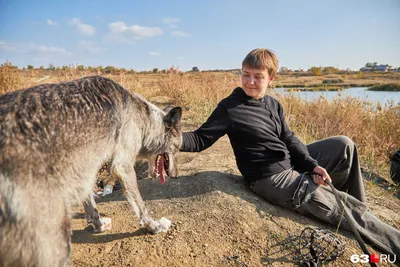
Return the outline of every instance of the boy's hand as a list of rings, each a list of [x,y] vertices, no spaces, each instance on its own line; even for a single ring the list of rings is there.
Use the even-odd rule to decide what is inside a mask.
[[[322,167],[320,166],[318,166],[313,169],[313,174],[312,172],[311,177],[316,184],[321,185],[327,185],[327,183],[325,183],[325,180],[332,182],[332,181],[329,175],[326,170]]]

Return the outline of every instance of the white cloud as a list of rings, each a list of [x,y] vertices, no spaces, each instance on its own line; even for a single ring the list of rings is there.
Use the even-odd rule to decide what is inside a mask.
[[[16,45],[8,43],[4,41],[0,40],[0,51],[6,53],[21,54],[25,52],[26,51],[20,48]]]
[[[179,22],[180,20],[180,18],[165,18],[164,20],[163,18],[163,23],[168,25],[170,24],[174,24]]]
[[[93,54],[98,53],[102,51],[101,47],[90,41],[81,41],[80,40],[79,45],[83,50],[85,52]]]
[[[139,40],[147,38],[150,38],[164,34],[161,28],[155,27],[148,27],[137,25],[126,26],[125,22],[119,21],[121,22],[114,22],[109,24],[110,33],[107,39],[119,42],[123,42],[132,43],[133,40]]]
[[[113,34],[111,33],[106,36],[105,37],[106,40],[112,43],[121,43],[134,44],[135,42],[119,34]]]
[[[79,19],[75,18],[73,18],[70,22],[70,24],[76,26],[78,30],[79,33],[83,35],[94,35],[96,31],[95,27],[91,25],[82,23]]]
[[[60,47],[48,46],[31,44],[30,47],[30,49],[38,54],[44,54],[49,55],[47,54],[58,55],[69,55],[73,54],[69,52],[64,48]]]
[[[190,37],[191,35],[187,33],[180,31],[172,31],[171,34],[172,36],[185,37]]]
[[[59,24],[58,23],[51,20],[52,19],[48,19],[47,18],[46,23],[51,26],[55,26]]]
[[[158,52],[151,51],[150,50],[149,55],[154,56],[160,55],[160,53]]]

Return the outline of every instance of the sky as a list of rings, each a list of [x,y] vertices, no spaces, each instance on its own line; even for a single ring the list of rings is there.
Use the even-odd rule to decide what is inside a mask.
[[[174,67],[184,71],[197,67],[201,70],[226,69],[240,69],[242,60],[252,49],[261,47],[273,50],[278,57],[280,67],[284,66],[290,69],[308,69],[314,66],[332,66],[344,69],[358,70],[368,62],[376,62],[400,68],[400,0],[336,0],[332,1],[308,0],[168,0],[145,0],[141,1],[104,0],[0,0],[0,64],[7,60],[19,67],[30,65],[47,67],[51,64],[58,66],[75,64],[89,66],[112,66],[139,71]]]

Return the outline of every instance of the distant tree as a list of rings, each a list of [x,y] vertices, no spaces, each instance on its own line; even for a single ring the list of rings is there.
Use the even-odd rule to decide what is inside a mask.
[[[67,66],[62,66],[62,70],[68,70],[70,68]]]
[[[55,66],[51,63],[50,62],[48,69],[49,70],[55,70]]]
[[[288,70],[288,68],[284,66],[282,66],[279,70],[279,72],[287,72]]]
[[[158,72],[158,68],[154,68],[153,71],[153,73],[157,73]]]
[[[369,62],[365,64],[365,67],[372,68],[374,67],[374,63]]]
[[[311,71],[314,76],[321,76],[322,74],[322,67],[313,67],[312,66]]]
[[[28,64],[27,69],[34,69],[34,66],[33,65],[29,65]]]
[[[199,72],[199,68],[195,66],[196,67],[192,67],[192,72]]]
[[[108,66],[104,68],[104,69],[107,74],[110,74],[114,72],[115,70],[116,69],[112,66]]]
[[[368,67],[374,69],[377,67],[378,63],[379,62],[370,62],[366,63],[365,67]]]
[[[335,73],[336,73],[340,70],[338,68],[330,66],[324,68],[324,73],[330,74]]]
[[[1,66],[1,67],[5,67],[13,69],[14,68],[15,70],[15,68],[10,61],[6,60],[6,62],[4,62]]]
[[[78,64],[77,69],[82,71],[86,69],[85,68],[84,65],[79,65]]]

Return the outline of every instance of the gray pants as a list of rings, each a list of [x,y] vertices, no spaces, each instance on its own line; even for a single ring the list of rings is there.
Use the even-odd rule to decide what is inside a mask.
[[[324,167],[331,176],[333,185],[339,190],[338,192],[341,199],[345,199],[345,206],[349,214],[353,216],[357,228],[364,240],[368,240],[372,244],[384,252],[394,254],[400,257],[400,231],[384,223],[371,213],[365,203],[365,194],[363,185],[363,181],[360,169],[357,149],[352,140],[344,136],[337,136],[315,142],[307,146],[310,154],[313,158],[317,160],[320,166]],[[346,219],[342,215],[334,195],[328,186],[319,186],[313,182],[307,173],[303,173],[300,169],[290,169],[267,178],[260,179],[250,184],[251,189],[257,194],[275,204],[291,210],[296,211],[304,215],[315,217],[336,227],[340,223],[341,228],[352,231]]]

